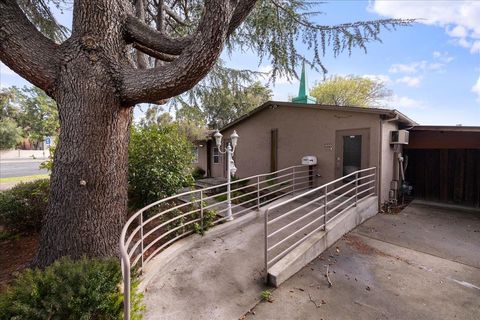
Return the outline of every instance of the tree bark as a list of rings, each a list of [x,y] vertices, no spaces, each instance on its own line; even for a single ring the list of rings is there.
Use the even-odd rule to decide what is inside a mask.
[[[127,61],[118,55],[126,45],[122,37],[122,28],[116,24],[121,19],[121,13],[114,10],[122,5],[121,1],[111,0],[100,1],[76,1],[74,9],[75,18],[73,28],[72,37],[64,44],[62,53],[65,58],[61,66],[53,93],[59,109],[60,127],[59,142],[55,153],[53,165],[49,206],[42,230],[40,247],[35,264],[41,267],[46,266],[62,256],[69,256],[75,259],[82,256],[95,257],[115,256],[118,250],[118,240],[121,229],[125,221],[127,210],[127,184],[129,127],[132,116],[131,107],[123,104],[118,91],[119,83],[114,71]],[[101,8],[110,5],[108,15]]]

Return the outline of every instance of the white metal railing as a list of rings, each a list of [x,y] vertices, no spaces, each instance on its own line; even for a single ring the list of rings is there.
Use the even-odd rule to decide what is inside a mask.
[[[326,230],[327,223],[357,204],[361,200],[376,193],[376,167],[371,167],[353,172],[349,174],[284,201],[271,206],[266,210],[264,225],[265,230],[264,243],[264,253],[266,278],[268,282],[268,269],[319,230]]]
[[[220,223],[227,222],[227,191],[228,182],[219,185],[193,190],[159,200],[139,210],[129,218],[122,230],[120,240],[120,249],[124,289],[124,319],[130,319],[130,306],[131,272],[142,272],[151,259],[174,242],[196,232],[202,234],[210,227]],[[299,165],[283,169],[278,171],[235,180],[230,183],[231,190],[232,212],[233,217],[237,217],[286,195],[313,187],[314,175],[315,168],[307,165]]]

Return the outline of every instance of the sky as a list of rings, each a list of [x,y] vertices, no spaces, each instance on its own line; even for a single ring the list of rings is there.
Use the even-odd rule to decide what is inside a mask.
[[[393,96],[386,102],[388,108],[397,109],[419,123],[425,125],[465,125],[480,126],[480,0],[469,1],[371,0],[339,0],[325,2],[318,8],[324,13],[314,18],[317,24],[328,25],[357,21],[390,18],[414,18],[419,20],[411,27],[401,27],[391,32],[385,31],[380,34],[383,43],[370,43],[366,54],[361,50],[354,50],[351,55],[344,53],[335,59],[328,51],[323,61],[328,70],[327,77],[331,75],[352,75],[369,77],[384,81],[385,85],[393,92]],[[248,53],[236,53],[231,56],[223,55],[228,66],[263,71],[268,71],[270,67],[267,61],[259,62],[256,54]],[[274,95],[273,100],[286,101],[298,92],[298,81],[289,82],[285,79],[278,79],[275,85],[270,85]],[[29,84],[4,65],[0,64],[0,87],[29,85]],[[310,87],[323,80],[323,75],[315,70],[307,70]],[[58,19],[68,25],[72,14],[67,12]],[[313,54],[302,48],[301,53],[307,57]],[[138,110],[135,114],[137,118],[142,115]]]

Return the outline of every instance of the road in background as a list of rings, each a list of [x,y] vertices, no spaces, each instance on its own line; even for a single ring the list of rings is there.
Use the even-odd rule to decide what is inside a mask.
[[[14,160],[6,160],[0,161],[0,178],[17,177],[28,176],[48,173],[47,169],[40,169],[39,167],[41,163],[45,161],[45,159],[16,159]]]

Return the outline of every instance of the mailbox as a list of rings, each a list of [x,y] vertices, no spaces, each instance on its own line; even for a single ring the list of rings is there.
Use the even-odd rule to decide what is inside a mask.
[[[315,156],[305,156],[303,157],[302,158],[302,165],[316,165],[317,163],[317,157]]]

